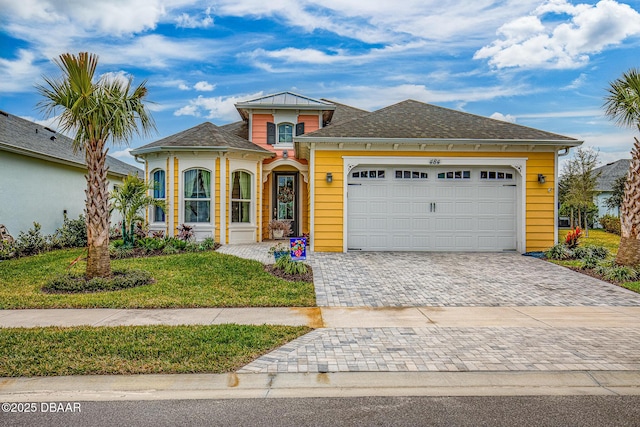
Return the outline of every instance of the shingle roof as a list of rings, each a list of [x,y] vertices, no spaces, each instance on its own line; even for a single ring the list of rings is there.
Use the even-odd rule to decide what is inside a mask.
[[[321,100],[332,104],[336,107],[333,113],[330,123],[334,124],[338,123],[342,121],[348,120],[365,115],[371,112],[336,102],[328,99],[322,98]]]
[[[621,159],[592,170],[594,174],[601,173],[597,180],[596,191],[612,191],[615,180],[622,176],[624,176],[628,173],[631,160],[629,159]]]
[[[147,152],[157,151],[162,149],[191,148],[232,149],[257,152],[272,155],[273,153],[256,145],[245,139],[231,133],[225,131],[219,127],[209,122],[205,122],[196,126],[133,150],[132,154],[141,154]]]
[[[231,123],[219,126],[219,128],[229,133],[233,134],[242,138],[248,140],[248,125],[246,121],[240,121]]]
[[[306,137],[315,138],[370,138],[419,139],[500,140],[555,141],[565,141],[578,144],[578,140],[568,137],[523,126],[441,107],[412,100],[407,100],[364,115],[360,115],[348,120],[335,123],[298,138],[303,141]]]
[[[51,129],[38,124],[4,112],[0,112],[0,150],[4,149],[17,152],[32,157],[44,158],[48,160],[76,165],[79,167],[86,168],[85,160],[83,151],[74,152],[72,139]],[[141,169],[107,155],[106,164],[110,172],[118,175],[137,174],[142,176],[143,172]]]

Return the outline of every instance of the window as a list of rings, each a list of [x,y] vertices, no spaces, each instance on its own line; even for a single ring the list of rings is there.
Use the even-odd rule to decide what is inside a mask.
[[[365,178],[384,179],[385,177],[385,170],[370,170],[366,171],[362,171],[352,172],[352,178]]]
[[[480,174],[480,179],[485,180],[511,180],[513,179],[513,175],[512,173],[508,173],[496,171],[481,171]]]
[[[437,178],[440,179],[456,179],[454,180],[463,179],[470,179],[471,177],[471,173],[468,169],[464,171],[454,171],[442,172],[438,173]]]
[[[165,177],[165,170],[157,170],[152,173],[152,180],[154,185],[153,190],[153,198],[164,201],[166,196],[165,191],[166,180]],[[152,222],[165,222],[165,213],[162,207],[154,206],[152,212]]]
[[[249,173],[242,171],[237,171],[232,173],[231,206],[231,219],[232,223],[251,223],[251,189],[252,177]]]
[[[423,171],[409,170],[395,170],[395,178],[398,179],[428,179],[428,173]]]
[[[184,223],[205,223],[210,222],[210,195],[211,183],[210,179],[211,175],[209,171],[201,169],[192,169],[184,172]]]
[[[293,125],[289,123],[283,123],[278,125],[278,143],[293,143]]]

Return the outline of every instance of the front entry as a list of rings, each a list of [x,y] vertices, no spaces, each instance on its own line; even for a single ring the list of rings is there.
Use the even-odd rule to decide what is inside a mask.
[[[290,222],[291,228],[292,236],[300,236],[299,227],[298,214],[299,198],[297,189],[298,187],[298,173],[286,172],[288,173],[275,173],[274,185],[273,218],[279,220]]]

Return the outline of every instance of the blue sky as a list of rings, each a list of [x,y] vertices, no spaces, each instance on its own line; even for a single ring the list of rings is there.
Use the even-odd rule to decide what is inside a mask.
[[[157,136],[131,141],[134,148],[209,120],[218,125],[240,120],[233,103],[280,91],[291,91],[317,98],[325,98],[372,111],[409,98],[575,137],[585,141],[585,146],[599,149],[601,164],[628,156],[636,130],[617,127],[603,116],[602,103],[609,83],[631,67],[640,67],[640,1],[494,0],[457,1],[443,0],[326,0],[320,3],[303,0],[225,0],[213,1],[165,0],[0,0],[0,110],[43,123],[35,104],[40,100],[33,86],[42,82],[42,75],[59,75],[51,59],[65,52],[91,51],[99,55],[99,72],[134,76],[136,84],[147,78],[152,111],[158,127]],[[134,164],[125,147],[111,147],[109,153]]]

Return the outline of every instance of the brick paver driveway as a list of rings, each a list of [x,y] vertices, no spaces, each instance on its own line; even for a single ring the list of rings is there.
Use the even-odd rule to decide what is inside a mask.
[[[245,366],[238,372],[433,371],[561,371],[606,370],[613,371],[640,370],[640,334],[634,321],[612,327],[605,322],[581,326],[541,324],[533,328],[507,324],[497,327],[476,326],[471,318],[465,326],[445,327],[434,324],[424,327],[358,327],[320,328],[283,346]],[[569,317],[577,305],[598,317],[598,306],[617,307],[637,316],[640,305],[640,295],[616,286],[547,262],[513,253],[353,253],[312,253],[308,262],[313,266],[318,306],[357,307],[458,307],[521,307],[526,313],[527,305],[542,309],[556,308]],[[223,247],[224,252],[269,263],[266,244]]]
[[[640,295],[551,263],[514,253],[453,253],[352,252],[348,253],[313,253],[310,262],[314,269],[314,281],[316,288],[318,306],[354,306],[383,307],[434,306],[640,306]]]

